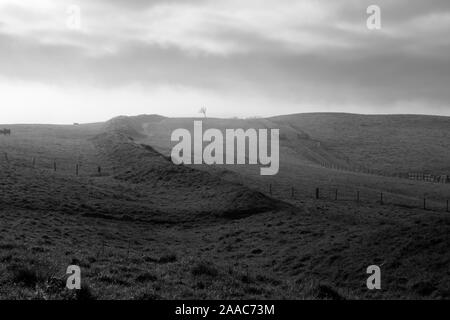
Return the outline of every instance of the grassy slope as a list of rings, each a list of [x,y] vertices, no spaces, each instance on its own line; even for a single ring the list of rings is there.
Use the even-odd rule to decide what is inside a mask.
[[[421,172],[429,172],[433,174],[450,174],[450,117],[445,117],[414,115],[363,115],[332,113],[323,114],[300,114],[270,118],[274,122],[300,129],[321,142],[323,147],[335,154],[337,158],[348,159],[354,167],[361,166],[373,169],[379,172],[394,173]]]
[[[192,131],[194,120],[203,120],[204,131],[208,128],[217,128],[223,131],[227,128],[280,128],[280,133],[283,138],[280,142],[280,172],[274,177],[260,177],[258,167],[246,165],[205,167],[200,169],[220,173],[226,169],[236,174],[223,174],[228,178],[246,183],[252,177],[251,185],[263,191],[268,191],[268,184],[271,183],[286,194],[290,194],[290,188],[295,187],[299,194],[312,194],[316,187],[327,188],[329,192],[334,192],[333,188],[338,188],[349,197],[354,198],[357,190],[371,199],[379,199],[379,193],[384,191],[386,199],[405,204],[420,205],[424,197],[438,201],[435,206],[445,207],[445,202],[450,193],[450,184],[446,185],[353,172],[339,171],[321,167],[318,162],[323,162],[338,164],[345,168],[349,161],[355,167],[357,160],[346,161],[340,154],[343,147],[336,141],[337,147],[330,146],[325,137],[347,141],[358,131],[359,124],[364,121],[371,121],[372,117],[380,117],[386,119],[385,123],[402,122],[403,117],[407,118],[404,125],[397,124],[398,127],[411,127],[409,119],[417,116],[393,116],[393,121],[387,116],[370,116],[331,114],[300,114],[279,118],[245,120],[235,119],[163,118],[151,116],[143,116],[127,120],[135,127],[144,129],[139,141],[151,145],[166,155],[170,155],[171,146],[170,133],[177,128],[185,128]],[[434,172],[445,173],[450,162],[450,152],[447,158],[442,150],[440,157],[435,157],[433,153],[417,154],[413,157],[399,159],[405,151],[392,156],[393,161],[398,161],[398,165],[404,165],[398,171],[407,172],[416,163],[420,163],[423,168],[428,167]],[[435,141],[428,148],[441,150],[442,145],[449,144],[450,139],[434,140],[426,136],[431,126],[427,117],[423,117],[423,124],[418,127],[418,133],[404,137],[404,139],[422,134],[420,140]],[[378,145],[368,145],[366,152],[373,154],[374,162],[358,164],[370,168],[383,167],[389,165],[383,162],[386,153],[378,151]],[[377,140],[388,139],[381,148],[395,149],[399,143],[395,138],[384,133],[384,138],[374,137],[367,133],[368,137],[362,136],[358,139]],[[448,129],[441,124],[447,121],[447,117],[437,117],[436,123],[445,136]],[[358,155],[358,145],[365,145],[361,142],[357,145],[350,144],[347,149]],[[334,125],[330,123],[340,116],[347,120]],[[354,132],[346,137],[340,130]],[[302,127],[290,124],[290,122],[301,122]],[[427,162],[432,157],[434,162]]]
[[[310,165],[307,160],[297,162],[295,152],[283,156],[280,174],[274,178],[261,178],[253,168],[240,167],[236,175],[226,176],[233,181],[238,181],[267,192],[267,183],[274,183],[274,196],[290,203],[295,207],[245,217],[237,220],[223,219],[220,214],[207,219],[201,214],[199,219],[182,219],[202,205],[205,213],[212,210],[200,195],[205,193],[180,187],[186,175],[170,172],[164,158],[137,143],[112,136],[92,138],[102,131],[101,127],[29,127],[13,127],[14,136],[0,138],[0,148],[9,153],[10,163],[1,162],[0,232],[0,298],[76,298],[64,289],[64,268],[73,262],[81,265],[86,286],[77,298],[237,298],[243,297],[266,298],[333,298],[346,297],[369,298],[448,298],[450,289],[448,263],[450,219],[448,214],[389,205],[381,206],[375,203],[369,193],[384,190],[389,183],[393,195],[423,192],[430,184],[330,170]],[[353,201],[313,200],[312,190],[319,184],[326,187],[357,185],[367,191],[358,205]],[[367,266],[373,263],[383,265],[383,291],[370,292],[364,288]],[[216,203],[215,192],[242,190],[242,186],[224,183],[218,186],[211,180],[211,204]],[[144,117],[125,126],[131,136],[149,119]],[[82,157],[84,162],[79,178],[74,176],[73,161]],[[51,169],[54,156],[62,163],[55,175]],[[30,168],[30,156],[38,156],[39,169]],[[435,196],[447,193],[445,186],[433,186]],[[296,186],[296,199],[290,199],[289,187]],[[95,174],[99,162],[104,166],[103,176]],[[224,208],[232,206],[226,196],[220,201]],[[196,172],[194,176],[208,182],[210,178]],[[142,159],[137,163],[128,163],[134,159]],[[169,194],[177,185],[180,189]],[[120,148],[113,153],[109,148]]]

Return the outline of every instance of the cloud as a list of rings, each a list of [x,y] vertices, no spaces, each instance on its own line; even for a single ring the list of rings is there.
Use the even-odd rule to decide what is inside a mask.
[[[341,110],[359,110],[363,112],[389,112],[396,109],[406,112],[414,105],[414,112],[450,114],[448,84],[450,80],[450,3],[439,0],[423,2],[418,0],[376,1],[382,11],[382,30],[372,31],[366,28],[366,9],[373,1],[348,0],[340,1],[318,1],[270,0],[262,2],[256,0],[236,1],[160,1],[78,0],[82,15],[82,28],[78,32],[66,28],[67,8],[73,1],[30,1],[1,1],[0,46],[0,76],[6,79],[32,82],[59,88],[94,88],[105,93],[135,85],[146,88],[154,94],[156,88],[182,88],[211,97],[228,96],[231,104],[241,100],[256,104],[266,100],[264,112],[274,114],[278,107],[291,112],[302,111],[311,107]],[[240,108],[229,105],[230,114],[240,113]],[[273,112],[266,107],[274,104]]]

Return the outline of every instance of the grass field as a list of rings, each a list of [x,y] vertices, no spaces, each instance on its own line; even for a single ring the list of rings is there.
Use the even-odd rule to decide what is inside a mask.
[[[191,167],[173,165],[167,157],[170,146],[170,132],[175,128],[192,128],[192,119],[171,119],[157,116],[123,117],[104,123],[74,126],[8,125],[13,131],[10,137],[0,136],[0,152],[8,154],[8,160],[0,153],[0,299],[205,299],[209,298],[308,299],[386,299],[393,298],[450,299],[450,213],[446,213],[443,204],[450,194],[450,186],[381,176],[327,169],[317,164],[320,159],[371,165],[378,170],[410,170],[428,167],[432,172],[448,172],[449,156],[443,151],[449,140],[445,130],[423,129],[419,124],[416,134],[410,134],[412,127],[410,117],[405,119],[406,136],[434,144],[430,149],[440,151],[441,158],[428,162],[434,153],[417,153],[410,161],[401,163],[401,155],[390,157],[395,165],[384,162],[385,150],[395,150],[402,139],[383,137],[381,152],[375,143],[374,132],[383,132],[370,117],[361,117],[361,123],[369,123],[373,128],[361,136],[359,123],[340,122],[343,127],[355,129],[365,144],[356,145],[351,141],[357,137],[330,125],[330,115],[306,115],[307,121],[298,116],[289,117],[291,122],[281,124],[280,173],[273,177],[261,177],[257,168],[249,166]],[[276,127],[282,119],[225,120],[207,119],[204,126],[221,128],[248,127],[265,128]],[[65,270],[69,264],[78,264],[82,270],[83,289],[75,292],[65,289]],[[382,268],[382,291],[369,291],[366,287],[366,267],[374,263]],[[420,209],[424,194],[429,202],[429,210]],[[380,123],[403,123],[401,118],[387,121],[387,115]],[[321,187],[321,198],[315,199],[314,190]],[[378,202],[379,192],[385,194],[384,205]],[[429,132],[443,137],[439,140],[429,138]],[[361,193],[359,203],[354,198],[356,189]],[[334,199],[334,188],[339,190],[339,200]],[[448,119],[443,117],[435,122],[445,124]],[[362,147],[369,156],[360,156]],[[78,177],[75,170],[79,163]],[[345,118],[351,115],[336,115]]]
[[[321,145],[339,158],[347,161],[354,167],[360,166],[373,169],[379,173],[390,173],[427,172],[437,175],[450,173],[450,117],[415,115],[363,115],[332,113],[312,113],[277,117],[269,119],[278,124],[289,125],[293,128],[299,128],[321,142]]]

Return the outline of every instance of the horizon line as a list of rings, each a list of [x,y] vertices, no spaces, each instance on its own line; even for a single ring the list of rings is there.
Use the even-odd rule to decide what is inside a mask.
[[[186,116],[167,116],[159,114],[151,113],[146,114],[124,115],[123,114],[115,116],[106,120],[101,121],[85,122],[57,123],[40,123],[34,122],[12,123],[0,123],[1,126],[8,125],[8,126],[21,125],[49,125],[60,126],[87,125],[102,124],[117,118],[124,117],[131,118],[145,116],[157,116],[169,119],[196,119],[205,120],[209,119],[222,120],[245,120],[266,119],[299,115],[308,115],[319,114],[324,115],[328,114],[343,115],[374,116],[412,116],[433,117],[450,118],[450,115],[425,114],[421,113],[361,113],[343,112],[319,111],[317,112],[305,112],[282,114],[267,116],[253,116],[241,117],[237,116],[219,117]]]

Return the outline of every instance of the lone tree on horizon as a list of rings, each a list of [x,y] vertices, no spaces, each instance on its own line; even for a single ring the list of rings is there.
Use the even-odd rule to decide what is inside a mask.
[[[206,114],[207,110],[206,107],[202,107],[201,109],[200,107],[199,113],[202,113],[206,119]]]

